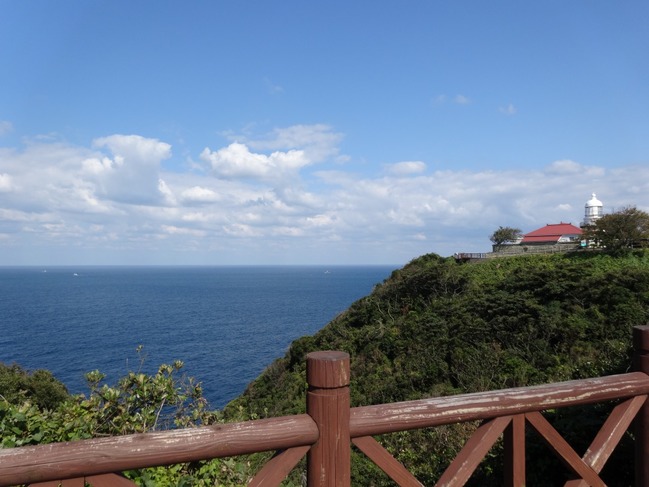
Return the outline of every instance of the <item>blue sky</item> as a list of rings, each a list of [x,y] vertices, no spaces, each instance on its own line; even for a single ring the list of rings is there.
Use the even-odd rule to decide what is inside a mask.
[[[489,236],[499,225],[520,227],[525,233],[548,223],[579,222],[593,191],[609,211],[631,204],[649,211],[649,4],[643,1],[453,2],[427,1],[392,2],[144,1],[0,1],[0,264],[402,264],[421,254],[490,250]]]

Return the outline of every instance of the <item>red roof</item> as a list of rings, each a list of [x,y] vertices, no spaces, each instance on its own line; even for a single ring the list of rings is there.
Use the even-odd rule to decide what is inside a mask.
[[[569,223],[563,223],[557,224],[550,224],[524,235],[521,243],[558,242],[561,237],[577,237],[582,234],[582,230],[579,228]]]

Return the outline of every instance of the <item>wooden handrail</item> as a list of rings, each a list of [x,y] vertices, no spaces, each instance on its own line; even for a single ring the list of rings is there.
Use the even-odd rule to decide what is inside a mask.
[[[649,393],[649,376],[639,371],[625,374],[525,387],[441,397],[419,400],[352,408],[350,420],[350,433],[352,437],[374,435],[476,420],[482,420],[528,412],[603,402],[614,399],[620,399]]]
[[[349,486],[350,439],[401,485],[419,485],[418,481],[390,456],[371,436],[406,430],[479,420],[485,421],[439,481],[445,484],[449,478],[467,478],[496,438],[504,432],[507,467],[507,486],[525,486],[524,449],[524,427],[529,423],[580,478],[596,485],[602,484],[598,474],[619,439],[637,413],[636,428],[636,485],[649,487],[649,403],[649,326],[634,327],[634,366],[639,372],[535,386],[353,408],[349,409],[349,356],[341,352],[315,352],[307,356],[307,414],[195,428],[94,439],[0,450],[0,486],[56,480],[274,450],[285,450],[270,462],[253,481],[251,485],[277,485],[303,455],[307,455],[309,486]],[[629,399],[616,407],[584,457],[580,458],[539,413],[544,410],[603,402],[617,399]],[[569,484],[581,485],[580,480]]]
[[[297,446],[312,445],[319,437],[317,426],[310,416],[303,414],[276,418],[185,429],[127,435],[23,447],[0,450],[0,486],[12,485],[86,476],[149,467],[276,450]]]
[[[319,436],[316,424],[308,414],[177,430],[110,437],[62,443],[22,447],[0,451],[0,486],[112,472],[156,465],[164,465],[302,446],[315,444]],[[649,393],[649,377],[643,373],[634,372],[626,374],[536,386],[434,398],[421,400],[352,408],[349,423],[350,436],[354,438],[461,422],[486,419],[562,407],[587,404]]]

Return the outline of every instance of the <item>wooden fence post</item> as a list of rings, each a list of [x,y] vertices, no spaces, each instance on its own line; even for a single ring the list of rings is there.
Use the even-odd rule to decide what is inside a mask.
[[[349,423],[350,413],[350,394],[349,390],[350,374],[349,355],[343,352],[333,351],[310,352],[307,356],[307,380],[309,387],[307,394],[307,412],[318,426],[319,438],[309,451],[307,458],[307,481],[309,487],[350,487],[350,476],[351,451]]]
[[[649,401],[646,401],[636,416],[634,428],[635,430],[635,487],[649,487]],[[633,343],[634,349],[633,366],[635,370],[649,375],[649,326],[645,325],[643,326],[635,326],[633,329]]]

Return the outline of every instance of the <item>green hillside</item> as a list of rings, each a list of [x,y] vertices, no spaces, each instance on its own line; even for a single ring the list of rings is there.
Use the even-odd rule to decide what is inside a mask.
[[[297,413],[305,411],[305,355],[312,350],[343,350],[350,353],[352,406],[375,404],[560,381],[626,372],[630,365],[632,326],[649,323],[649,251],[637,251],[612,256],[598,251],[503,258],[463,264],[431,254],[420,257],[399,270],[313,336],[296,340],[283,358],[276,361],[222,412],[209,410],[199,383],[183,374],[181,361],[161,365],[155,375],[131,372],[111,386],[97,370],[87,374],[89,394],[69,396],[64,386],[45,371],[27,372],[16,366],[0,366],[0,448],[158,430]],[[381,436],[379,440],[425,484],[432,486],[477,425],[468,423]],[[268,455],[260,455],[130,471],[125,474],[145,486],[244,485]],[[547,417],[579,453],[583,453],[612,404],[545,412]],[[567,478],[565,469],[533,435],[527,435],[527,484],[541,486],[562,485]],[[633,457],[631,440],[627,436],[608,463],[602,476],[609,486],[632,486]],[[494,486],[503,484],[502,445],[497,444],[472,478],[471,485]],[[353,486],[386,486],[394,484],[361,454],[353,451]],[[303,485],[300,466],[285,485]]]
[[[596,252],[494,259],[474,264],[459,264],[453,259],[430,254],[417,258],[376,286],[372,293],[354,304],[314,336],[301,338],[293,343],[285,357],[274,362],[246,391],[226,408],[226,414],[235,412],[264,417],[304,412],[305,395],[305,353],[316,350],[342,350],[350,353],[352,405],[358,406],[575,379],[625,372],[630,364],[632,326],[649,322],[649,253],[640,251],[616,257]],[[432,484],[475,425],[456,426],[382,436],[383,443],[425,483]],[[587,445],[594,434],[592,424],[603,411],[599,406],[584,411],[563,411],[550,416],[554,422],[570,424],[570,440],[576,448]],[[530,485],[555,485],[563,474],[549,475],[547,471],[562,472],[547,450],[527,468]],[[355,483],[359,485],[391,485],[368,463],[355,459]],[[475,477],[475,485],[502,484],[498,457],[490,459]],[[620,477],[618,468],[632,473],[631,465],[622,466],[624,447],[610,462],[617,471],[608,485],[628,485],[630,479]],[[535,467],[545,472],[539,477],[532,471]],[[528,450],[535,453],[537,446],[531,442]]]

